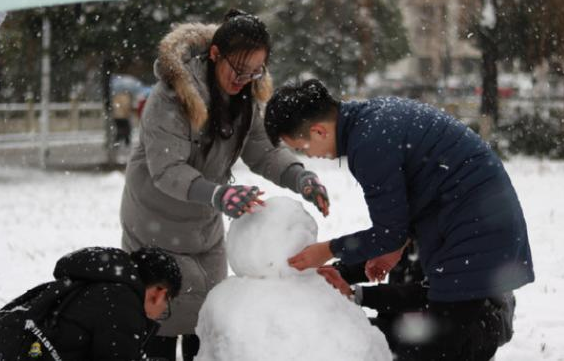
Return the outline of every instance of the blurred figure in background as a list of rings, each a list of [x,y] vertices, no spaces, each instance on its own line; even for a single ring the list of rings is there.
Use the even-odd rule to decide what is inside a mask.
[[[133,104],[132,95],[128,92],[120,92],[113,95],[112,102],[112,115],[116,128],[116,133],[115,142],[117,147],[122,141],[125,146],[129,147],[131,143],[131,133],[132,129],[131,120],[133,113]]]

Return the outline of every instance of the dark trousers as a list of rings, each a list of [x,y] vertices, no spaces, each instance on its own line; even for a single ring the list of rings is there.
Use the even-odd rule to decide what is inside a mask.
[[[147,356],[149,361],[176,361],[176,352],[178,337],[174,337],[152,336],[147,343],[144,350]],[[182,335],[182,355],[184,361],[189,361],[194,359],[198,352],[200,344],[199,339],[196,335]]]
[[[481,299],[472,301],[452,302],[429,302],[429,310],[423,316],[428,319],[428,324],[431,325],[428,338],[417,342],[405,342],[400,337],[398,343],[394,346],[398,361],[488,361],[494,356],[504,332],[505,322],[502,315],[503,311],[488,299]]]
[[[118,143],[122,141],[124,141],[127,146],[129,146],[131,142],[131,124],[129,119],[123,118],[116,118],[115,120],[116,132],[116,143]]]

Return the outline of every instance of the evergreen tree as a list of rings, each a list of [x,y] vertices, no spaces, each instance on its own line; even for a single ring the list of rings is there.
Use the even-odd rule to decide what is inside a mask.
[[[89,90],[88,99],[102,99],[109,103],[109,77],[115,73],[127,73],[137,76],[147,83],[154,82],[152,66],[157,53],[158,43],[174,23],[191,21],[220,22],[224,13],[231,7],[237,7],[260,16],[267,24],[272,34],[273,52],[271,70],[279,84],[306,74],[312,74],[322,79],[335,90],[348,92],[352,89],[362,88],[366,75],[374,71],[384,69],[387,64],[403,57],[409,49],[400,11],[394,0],[310,0],[306,1],[288,0],[250,0],[200,1],[170,0],[151,2],[143,0],[129,0],[124,2],[94,3],[54,7],[46,9],[53,28],[51,52],[53,90],[52,99],[58,101],[67,100],[73,84],[85,82],[86,78],[95,79],[95,91]],[[39,70],[42,9],[16,12],[9,14],[0,37],[0,57],[2,61],[0,80],[4,83],[3,89],[13,89],[3,101],[21,101],[27,89],[39,89]]]
[[[3,101],[22,101],[27,89],[39,89],[39,72],[41,49],[41,23],[44,10],[51,21],[53,34],[51,49],[52,71],[52,82],[58,85],[53,88],[52,99],[57,100],[67,100],[73,84],[85,81],[86,76],[102,82],[93,96],[97,99],[108,98],[103,96],[103,89],[107,88],[110,75],[116,73],[129,73],[138,77],[148,83],[154,82],[152,66],[156,56],[158,43],[174,24],[188,21],[219,22],[230,7],[243,7],[251,12],[259,8],[258,1],[252,2],[240,0],[208,1],[167,0],[156,2],[149,2],[145,0],[129,0],[124,2],[91,3],[21,11],[9,14],[0,34],[0,57],[2,64],[0,79],[3,89],[13,89]]]
[[[331,88],[342,93],[349,93],[363,86],[366,75],[372,71],[383,70],[387,64],[400,59],[408,53],[408,43],[405,29],[402,24],[402,16],[395,2],[388,0],[375,0],[371,1],[361,0],[350,1],[346,0],[312,0],[306,1],[286,0],[273,3],[272,17],[267,17],[273,37],[273,46],[274,50],[272,71],[279,83],[295,79],[305,75],[312,75],[321,79]]]

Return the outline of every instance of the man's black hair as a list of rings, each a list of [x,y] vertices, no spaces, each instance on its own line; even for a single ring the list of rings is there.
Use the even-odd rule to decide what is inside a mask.
[[[180,270],[178,265],[173,257],[165,252],[161,249],[156,247],[143,247],[136,251],[131,253],[131,259],[136,264],[139,275],[143,283],[148,287],[159,285],[167,288],[169,297],[174,298],[179,295],[181,287],[182,278]]]
[[[338,108],[339,102],[332,97],[322,82],[316,79],[311,79],[299,84],[293,84],[285,85],[277,89],[267,105],[265,115],[265,128],[270,140],[275,147],[279,145],[281,136],[286,135],[292,137],[298,136],[302,132],[306,132],[305,127],[313,122],[327,117]]]

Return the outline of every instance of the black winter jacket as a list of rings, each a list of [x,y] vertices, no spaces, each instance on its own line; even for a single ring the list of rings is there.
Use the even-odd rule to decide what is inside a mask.
[[[48,331],[49,339],[61,357],[63,361],[141,360],[142,356],[142,348],[149,336],[158,329],[158,325],[146,317],[144,309],[145,288],[140,279],[134,264],[127,253],[119,249],[95,247],[79,250],[60,259],[57,263],[54,273],[55,279],[69,279],[73,281],[84,281],[86,286],[75,295],[73,299],[61,313],[56,328]]]

